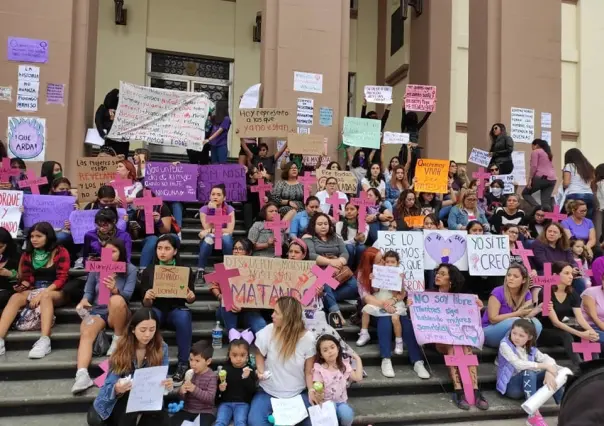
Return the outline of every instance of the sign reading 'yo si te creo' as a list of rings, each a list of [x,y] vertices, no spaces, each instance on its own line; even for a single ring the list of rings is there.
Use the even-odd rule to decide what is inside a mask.
[[[44,161],[45,157],[46,139],[46,122],[44,118],[30,117],[9,117],[7,129],[8,153],[10,158],[18,157],[26,161]]]

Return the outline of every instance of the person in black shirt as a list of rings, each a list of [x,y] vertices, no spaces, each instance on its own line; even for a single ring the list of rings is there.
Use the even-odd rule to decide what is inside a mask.
[[[409,147],[402,145],[399,153],[399,157],[401,164],[407,164],[409,155],[411,155],[411,159],[408,174],[408,179],[410,183],[415,175],[416,162],[421,156],[420,147],[418,146],[419,140],[419,132],[426,123],[432,112],[426,112],[420,122],[417,112],[411,111],[406,113],[405,104],[405,98],[403,98],[402,113],[401,132],[409,133],[410,142]]]
[[[383,132],[389,116],[391,106],[392,105],[388,104],[381,119],[379,119],[376,111],[371,111],[367,112],[367,101],[365,97],[364,99],[361,112],[361,118],[381,120],[381,131]],[[363,152],[365,152],[365,157],[368,158],[370,163],[372,164],[376,163],[381,165],[381,149],[373,150],[370,148],[362,148]]]
[[[0,311],[5,307],[14,291],[13,286],[16,282],[19,262],[19,256],[16,244],[8,231],[4,228],[0,228]]]
[[[272,182],[275,171],[275,166],[278,160],[287,149],[287,143],[285,143],[281,149],[275,155],[269,155],[269,149],[267,143],[258,143],[258,154],[254,155],[242,138],[241,140],[241,149],[247,156],[249,169],[256,167],[262,174],[264,179]]]
[[[496,209],[489,220],[493,233],[500,234],[502,225],[511,225],[509,224],[519,225],[523,224],[525,214],[523,210],[519,209],[520,199],[517,194],[509,194],[505,200],[505,206]]]

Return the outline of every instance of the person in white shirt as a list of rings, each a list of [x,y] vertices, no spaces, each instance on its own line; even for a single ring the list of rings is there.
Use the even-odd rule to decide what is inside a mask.
[[[559,203],[560,206],[566,205],[569,200],[582,200],[587,204],[588,210],[587,217],[591,220],[593,216],[594,196],[592,187],[595,177],[595,169],[579,149],[575,148],[571,148],[565,154],[564,161],[565,165],[563,171],[563,180],[564,198],[563,202]]]
[[[329,215],[333,217],[332,205],[327,202],[327,199],[335,193],[340,199],[344,200],[341,205],[340,214],[343,214],[344,212],[343,206],[348,202],[348,198],[346,194],[338,190],[338,183],[336,177],[330,177],[326,179],[325,186],[325,190],[317,192],[315,196],[319,199],[320,204],[320,208],[322,212]]]

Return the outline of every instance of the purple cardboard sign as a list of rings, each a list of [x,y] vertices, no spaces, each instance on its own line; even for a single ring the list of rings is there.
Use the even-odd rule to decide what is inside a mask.
[[[75,244],[84,244],[84,237],[87,232],[95,229],[95,223],[94,219],[96,214],[99,210],[95,209],[93,210],[73,210],[69,216],[71,228],[71,233]],[[127,224],[123,219],[127,213],[125,209],[118,209],[118,219],[117,228],[121,230],[126,230]]]
[[[11,61],[45,63],[48,61],[48,52],[49,44],[47,40],[40,40],[17,37],[9,37],[7,44],[7,59]]]
[[[64,90],[65,84],[47,83],[47,104],[64,105]]]
[[[63,229],[65,220],[69,220],[70,214],[74,209],[74,205],[77,197],[69,196],[39,195],[25,194],[23,206],[24,210],[23,219],[25,228],[29,228],[38,222],[48,222],[56,229]]]
[[[224,164],[220,165],[215,165],[199,166],[198,191],[198,200],[202,202],[208,202],[211,190],[214,185],[220,184],[224,184],[226,189],[226,200],[239,202],[247,200],[246,175],[244,167],[238,164]]]
[[[177,201],[192,202],[197,201],[197,190],[198,166],[191,164],[176,164],[161,162],[147,162],[145,172],[145,186],[152,189],[156,195],[166,201]]]

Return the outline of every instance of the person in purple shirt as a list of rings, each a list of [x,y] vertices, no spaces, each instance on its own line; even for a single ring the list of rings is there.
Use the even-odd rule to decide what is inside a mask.
[[[588,210],[587,204],[581,200],[570,200],[566,205],[566,211],[570,212],[570,216],[561,223],[568,238],[575,237],[573,238],[583,240],[585,244],[585,249],[589,257],[593,258],[600,254],[597,244],[596,230],[592,221],[586,217]]]
[[[115,210],[110,208],[106,208],[98,211],[95,215],[95,229],[87,232],[84,237],[83,257],[85,262],[90,258],[100,258],[102,249],[110,239],[115,238],[122,240],[125,246],[126,254],[126,261],[130,262],[132,247],[132,240],[130,235],[126,232],[117,228],[117,215]]]
[[[225,101],[218,101],[216,104],[216,109],[211,119],[212,126],[210,136],[204,141],[204,145],[209,142],[210,146],[211,162],[213,164],[223,164],[227,162],[228,144],[228,134],[231,124],[231,120],[228,114],[228,103]]]
[[[540,273],[542,272],[544,263],[552,263],[557,261],[561,261],[574,264],[574,260],[570,248],[569,240],[561,225],[554,222],[547,225],[532,245],[533,255],[531,261],[536,270]]]

